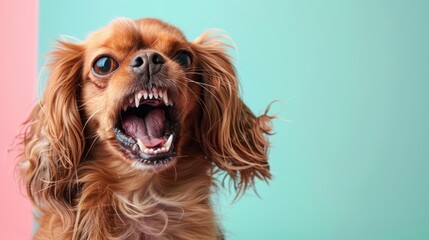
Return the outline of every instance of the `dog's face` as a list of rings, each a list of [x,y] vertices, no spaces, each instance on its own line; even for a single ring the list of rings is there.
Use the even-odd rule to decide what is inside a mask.
[[[190,144],[187,140],[193,137],[194,125],[198,123],[200,114],[199,103],[203,99],[201,77],[198,73],[198,57],[193,49],[193,44],[187,41],[181,32],[176,28],[158,20],[150,19],[134,21],[122,19],[116,21],[110,25],[92,34],[85,42],[85,51],[82,88],[82,105],[91,127],[95,128],[100,141],[104,141],[111,147],[111,151],[136,167],[146,169],[160,169],[170,166],[185,147],[184,144]]]

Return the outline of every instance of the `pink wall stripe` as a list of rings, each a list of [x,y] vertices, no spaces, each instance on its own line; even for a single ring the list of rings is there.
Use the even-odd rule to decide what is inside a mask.
[[[12,1],[0,0],[0,115],[0,228],[0,239],[30,239],[32,230],[32,209],[28,200],[24,193],[19,187],[17,174],[15,174],[14,168],[16,164],[16,151],[8,152],[12,145],[14,138],[18,131],[21,123],[25,120],[35,102],[36,91],[37,51],[38,0],[20,1]]]

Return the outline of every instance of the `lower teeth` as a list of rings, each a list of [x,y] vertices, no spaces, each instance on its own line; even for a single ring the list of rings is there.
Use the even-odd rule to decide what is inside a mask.
[[[169,151],[172,143],[173,137],[173,135],[170,135],[168,139],[164,145],[158,148],[148,148],[144,145],[140,139],[137,139],[137,144],[133,146],[139,147],[140,151],[141,151],[147,154],[151,154],[153,155],[165,153]]]
[[[167,158],[169,159],[159,160],[154,160],[140,159],[140,162],[144,164],[150,164],[155,165],[162,164],[166,164],[171,160],[173,159],[171,158]]]

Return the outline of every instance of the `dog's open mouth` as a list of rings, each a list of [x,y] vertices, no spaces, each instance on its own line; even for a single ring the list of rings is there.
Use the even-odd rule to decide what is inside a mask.
[[[166,164],[172,159],[174,146],[176,127],[177,129],[176,112],[172,100],[169,98],[167,89],[153,88],[150,90],[141,90],[126,98],[119,116],[118,121],[114,129],[115,134],[118,142],[129,156],[143,164],[150,165]]]

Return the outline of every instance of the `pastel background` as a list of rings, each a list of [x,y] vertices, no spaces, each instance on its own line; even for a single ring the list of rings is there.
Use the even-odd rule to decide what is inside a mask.
[[[148,17],[160,18],[181,28],[189,39],[193,39],[207,28],[223,28],[234,40],[239,49],[230,53],[235,57],[244,100],[257,113],[261,113],[271,100],[278,99],[283,101],[274,105],[273,113],[278,113],[284,120],[276,120],[274,126],[277,134],[272,137],[273,147],[270,153],[273,178],[269,185],[262,183],[257,184],[260,199],[251,191],[237,202],[231,203],[233,195],[224,189],[213,198],[229,239],[316,239],[320,240],[367,239],[429,239],[429,1],[334,1],[191,1],[61,1],[45,0],[38,3],[1,2],[0,72],[1,140],[1,152],[5,150],[13,140],[13,136],[35,102],[37,84],[40,93],[45,81],[36,82],[36,74],[46,60],[44,56],[62,34],[84,39],[87,34],[121,16],[133,18]],[[14,158],[8,153],[1,160],[0,239],[29,239],[31,234],[31,207],[19,192],[18,185],[13,176]],[[36,43],[37,47],[38,67],[36,71]]]
[[[32,208],[28,200],[19,187],[18,180],[15,170],[17,151],[13,150],[14,139],[20,128],[21,123],[25,120],[35,103],[36,89],[37,57],[38,5],[37,1],[8,1],[0,0],[0,239],[9,240],[30,239],[32,227]]]

